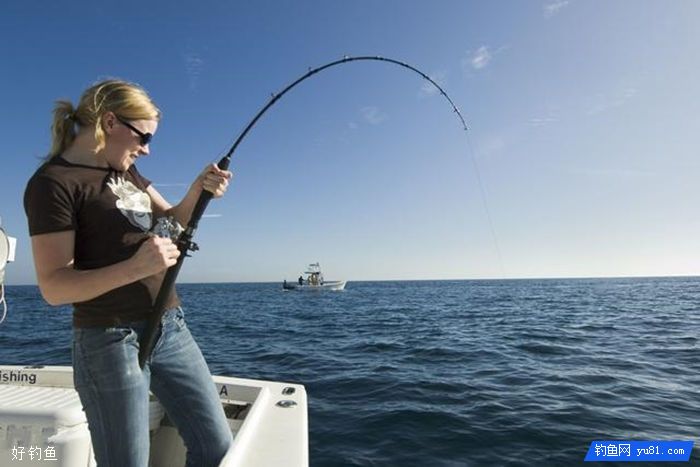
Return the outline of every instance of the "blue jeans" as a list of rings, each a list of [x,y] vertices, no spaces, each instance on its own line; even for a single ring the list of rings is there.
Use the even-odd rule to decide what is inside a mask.
[[[156,396],[177,428],[187,447],[187,466],[217,466],[233,441],[227,421],[207,365],[198,346],[186,326],[182,309],[167,310],[162,320],[162,330],[150,359],[142,370],[138,364],[139,338],[145,327],[145,321],[111,328],[74,328],[73,351],[74,382],[86,414],[96,460],[99,467],[147,467],[149,460],[149,388]]]

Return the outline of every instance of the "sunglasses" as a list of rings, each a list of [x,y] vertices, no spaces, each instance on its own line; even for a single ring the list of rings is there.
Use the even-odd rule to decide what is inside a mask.
[[[126,121],[115,115],[116,119],[125,126],[137,134],[140,138],[140,142],[141,146],[145,146],[149,144],[152,139],[153,135],[152,133],[145,133],[136,128],[132,125]]]

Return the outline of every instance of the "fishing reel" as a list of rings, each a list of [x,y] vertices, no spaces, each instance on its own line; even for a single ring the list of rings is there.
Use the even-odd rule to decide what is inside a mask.
[[[187,252],[194,252],[199,250],[198,246],[195,242],[191,241],[192,235],[186,230],[171,216],[158,218],[156,223],[150,231],[150,234],[160,237],[170,238],[172,242],[176,244],[182,253],[186,256],[190,256]],[[183,236],[183,232],[187,234]]]
[[[159,217],[149,232],[153,235],[164,238],[170,238],[175,243],[184,229],[172,216]]]

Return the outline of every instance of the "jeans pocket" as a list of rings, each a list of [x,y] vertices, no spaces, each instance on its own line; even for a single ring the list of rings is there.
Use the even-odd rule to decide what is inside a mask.
[[[77,343],[83,351],[89,352],[94,355],[107,351],[115,347],[120,347],[124,345],[132,345],[138,343],[137,334],[131,327],[111,327],[107,328],[90,328],[78,330],[75,336]]]
[[[113,327],[109,328],[105,328],[103,338],[105,344],[135,344],[138,340],[138,336],[136,332],[133,328],[129,327]]]
[[[75,335],[73,362],[76,386],[87,387],[127,387],[137,383],[138,370],[138,333],[129,326],[121,327],[99,328],[88,328],[76,330]]]

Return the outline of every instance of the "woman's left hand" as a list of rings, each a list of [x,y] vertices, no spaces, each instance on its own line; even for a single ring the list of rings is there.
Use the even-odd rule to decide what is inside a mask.
[[[198,181],[203,189],[212,193],[214,198],[218,198],[223,196],[233,175],[231,171],[223,170],[219,169],[216,164],[212,163],[206,167],[202,173],[198,177]]]

